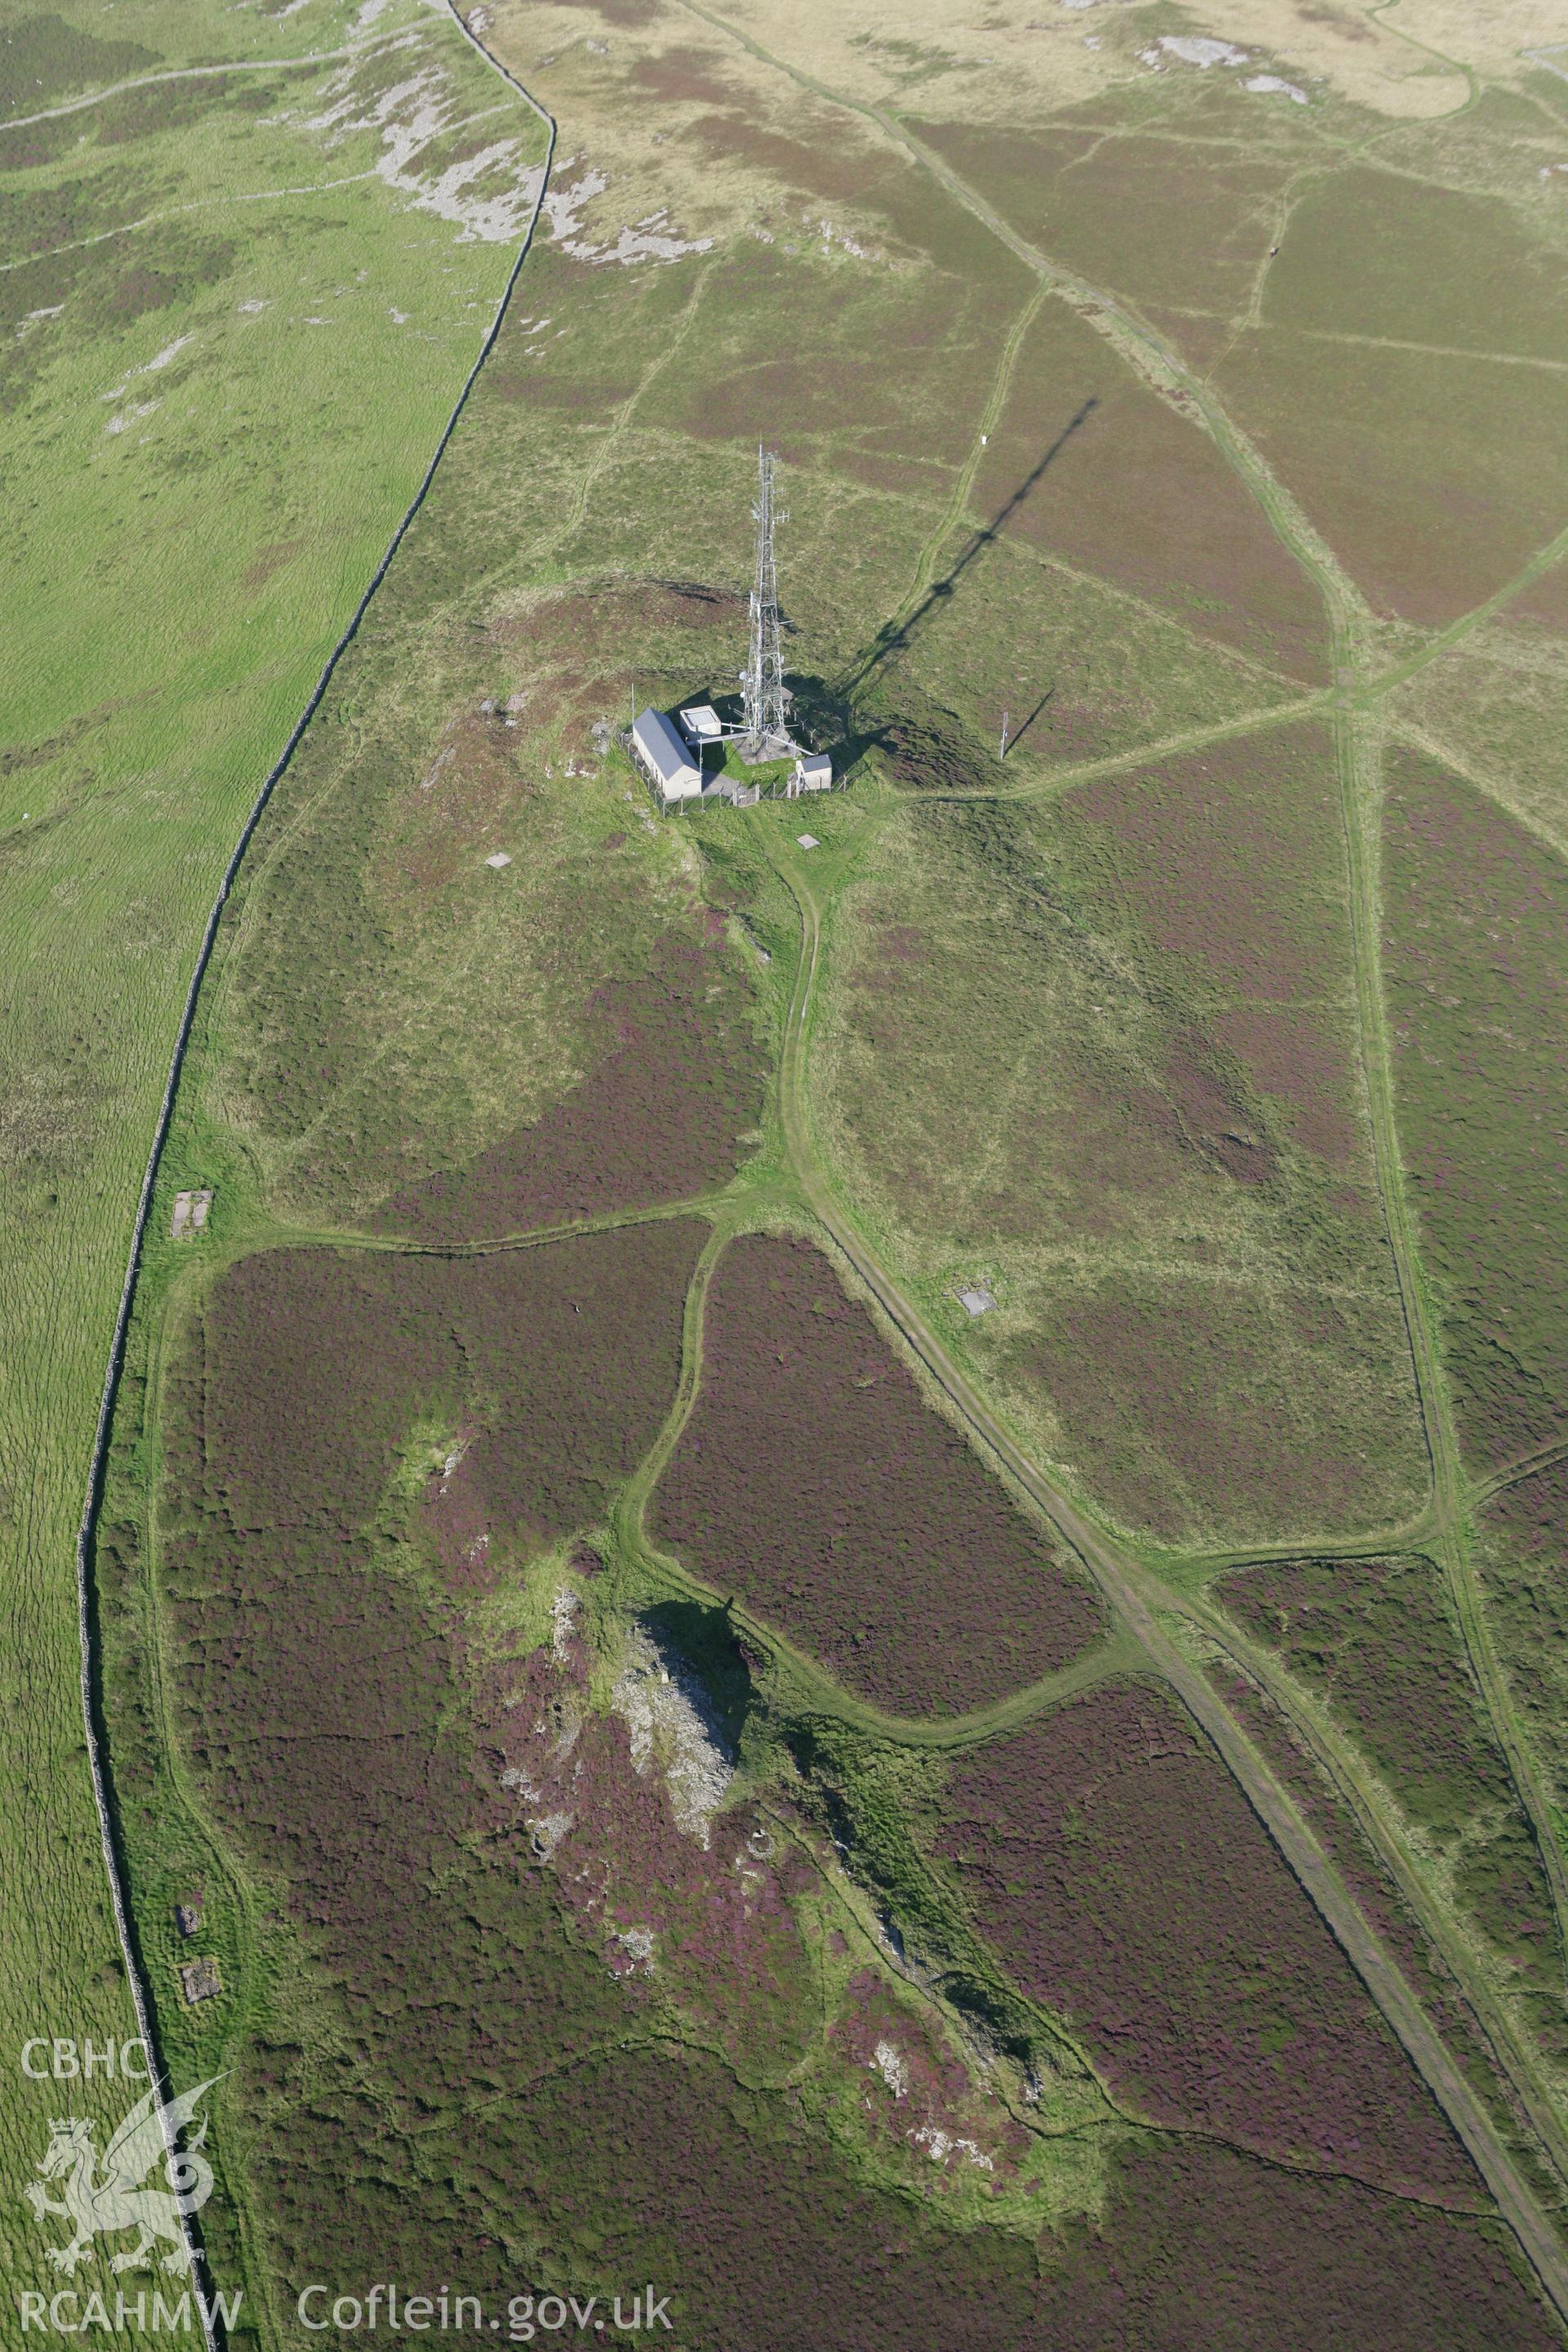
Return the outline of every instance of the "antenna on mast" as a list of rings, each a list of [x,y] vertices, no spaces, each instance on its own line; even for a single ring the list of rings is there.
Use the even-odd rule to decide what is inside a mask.
[[[751,636],[748,664],[740,677],[744,695],[741,751],[750,760],[783,755],[794,747],[785,719],[789,694],[784,684],[782,631],[777,598],[773,533],[775,520],[783,519],[774,507],[774,456],[759,444],[754,579],[750,600]]]

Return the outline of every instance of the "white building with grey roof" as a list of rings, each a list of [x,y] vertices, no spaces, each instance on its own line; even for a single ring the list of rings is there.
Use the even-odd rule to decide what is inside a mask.
[[[630,740],[633,756],[665,805],[700,796],[702,789],[701,769],[675,725],[666,717],[649,707],[633,723]]]

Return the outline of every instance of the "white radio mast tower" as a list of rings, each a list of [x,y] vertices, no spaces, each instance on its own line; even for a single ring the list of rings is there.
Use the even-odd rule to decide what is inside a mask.
[[[782,629],[777,600],[773,528],[778,516],[774,505],[773,482],[775,457],[759,445],[759,487],[753,511],[756,522],[755,571],[750,602],[751,640],[748,665],[740,677],[743,690],[742,755],[752,759],[784,755],[793,747],[786,722],[787,692],[783,678]]]

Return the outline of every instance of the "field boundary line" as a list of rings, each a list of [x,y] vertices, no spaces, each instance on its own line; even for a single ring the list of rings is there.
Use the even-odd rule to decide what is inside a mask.
[[[448,0],[449,14],[466,39],[516,91],[547,131],[538,190],[523,239],[499,298],[492,321],[446,420],[428,464],[369,582],[335,644],[279,755],[259,787],[226,866],[198,945],[137,1204],[127,1266],[102,1389],[76,1549],[81,1703],[87,1751],[110,1901],[138,2029],[145,2046],[151,2080],[163,2090],[165,2084],[121,1853],[110,1772],[106,1762],[108,1737],[99,1701],[92,1547],[103,1494],[110,1436],[146,1232],[179,1084],[194,1030],[199,995],[214,953],[220,922],[247,850],[275,790],[426,499],[482,368],[496,344],[541,215],[557,139],[556,121],[507,69],[482,49]],[[224,2331],[204,2295],[196,2296],[207,2352],[223,2352]],[[181,2216],[194,2270],[204,2257],[194,2217]],[[165,2123],[169,2157],[175,2158],[178,2140]]]
[[[543,1248],[652,1223],[690,1218],[716,1223],[737,1195],[733,1181],[715,1191],[672,1201],[617,1210],[557,1225],[523,1229],[469,1241],[444,1241],[395,1234],[374,1235],[350,1227],[290,1227],[281,1223],[241,1236],[233,1256],[250,1255],[259,1250],[322,1248],[384,1255],[466,1259]]]
[[[1366,1530],[1312,1542],[1284,1541],[1279,1543],[1181,1553],[1158,1567],[1163,1577],[1180,1574],[1191,1584],[1202,1589],[1218,1576],[1256,1567],[1306,1562],[1374,1558],[1419,1550],[1424,1556],[1436,1539],[1442,1525],[1436,1507],[1429,1501],[1415,1517],[1389,1529]]]
[[[142,1517],[143,1567],[132,1588],[139,1610],[146,1694],[173,1807],[184,1810],[187,1827],[207,1858],[202,1868],[216,1873],[233,1905],[238,1931],[239,1988],[224,2027],[220,2054],[229,2074],[231,2053],[242,2046],[255,2021],[257,1982],[253,1965],[260,1940],[258,1924],[258,1890],[250,1870],[230,1850],[192,1782],[175,1733],[167,1655],[169,1631],[159,1591],[165,1541],[156,1484],[148,1485]],[[177,1349],[185,1342],[190,1321],[201,1314],[202,1300],[188,1301],[175,1280],[164,1294],[163,1311],[148,1326],[143,1429],[163,1429],[171,1334]],[[244,2158],[226,2160],[223,2186],[247,2263],[254,2262],[258,2228]],[[255,2284],[275,2341],[282,2341],[274,2304],[274,2281],[258,2262]],[[215,2116],[221,2134],[225,2120],[221,2106]]]

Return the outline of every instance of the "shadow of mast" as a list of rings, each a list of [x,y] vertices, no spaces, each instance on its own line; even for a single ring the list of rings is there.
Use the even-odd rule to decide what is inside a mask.
[[[1034,709],[1017,729],[1008,736],[1006,748],[1009,754],[1023,739],[1053,698],[1057,689],[1054,683],[1041,698]]]
[[[906,647],[934,607],[953,596],[960,580],[985,550],[994,542],[1077,431],[1082,427],[1099,404],[1097,394],[1086,398],[1029,473],[989,522],[975,532],[947,574],[931,585],[906,619],[888,623],[844,678],[838,691],[850,699]],[[1026,722],[1026,729],[1038,716],[1044,701]]]

